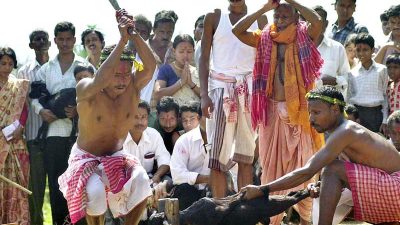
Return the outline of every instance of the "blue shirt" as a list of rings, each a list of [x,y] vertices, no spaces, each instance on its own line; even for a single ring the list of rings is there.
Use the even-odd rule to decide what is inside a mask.
[[[361,33],[369,33],[368,29],[364,26],[355,22],[353,16],[346,24],[343,28],[339,30],[338,24],[337,20],[333,25],[332,23],[332,29],[330,34],[329,32],[329,37],[334,40],[340,42],[343,46],[345,42],[348,35],[354,33],[358,34]]]

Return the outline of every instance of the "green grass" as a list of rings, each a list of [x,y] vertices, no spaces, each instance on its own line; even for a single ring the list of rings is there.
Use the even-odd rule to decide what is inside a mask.
[[[50,202],[49,192],[48,185],[46,185],[46,187],[44,199],[43,209],[44,225],[52,225],[52,218]]]

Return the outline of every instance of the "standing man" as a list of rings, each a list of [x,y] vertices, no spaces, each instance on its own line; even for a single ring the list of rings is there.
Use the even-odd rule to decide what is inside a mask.
[[[352,33],[357,33],[355,34],[364,33],[368,33],[368,28],[354,21],[353,14],[356,8],[356,0],[336,0],[334,6],[338,16],[336,22],[332,26],[330,31],[328,37],[333,39],[339,42],[344,45],[348,35]]]
[[[261,183],[264,184],[274,180],[304,165],[313,154],[322,144],[323,138],[311,128],[309,123],[305,95],[313,86],[323,62],[315,43],[321,32],[322,28],[321,19],[317,13],[294,0],[288,0],[284,3],[279,4],[270,0],[263,7],[236,24],[233,31],[239,39],[250,46],[257,47],[256,60],[254,66],[252,102],[252,107],[251,111],[253,127],[259,129],[259,158],[262,169]],[[258,17],[271,10],[274,10],[274,19],[273,24],[269,25],[260,33],[254,33],[246,31]],[[301,223],[305,224],[310,221],[312,202],[310,198],[299,203],[295,207],[301,217]],[[284,214],[271,218],[271,224],[279,224]],[[308,27],[305,22],[299,21],[298,11],[309,23]],[[304,189],[306,184],[299,185],[295,190]],[[275,194],[287,194],[286,190]]]
[[[200,56],[201,50],[201,39],[203,34],[204,28],[204,21],[205,15],[201,15],[196,21],[195,23],[194,36],[195,46],[195,50],[194,57],[195,65],[198,71],[199,65]]]
[[[316,45],[324,61],[321,70],[321,78],[317,80],[316,87],[320,87],[323,85],[330,85],[334,86],[345,96],[347,90],[348,82],[347,84],[348,75],[350,72],[350,67],[344,46],[340,43],[324,35],[326,29],[329,22],[327,19],[327,13],[325,9],[321,6],[316,6],[312,8],[318,13],[322,20],[323,25],[322,30],[319,36],[316,41]]]
[[[144,87],[151,78],[155,67],[155,60],[149,48],[143,40],[136,32],[129,33],[128,28],[134,26],[134,22],[124,10],[120,10],[116,12],[121,37],[117,45],[105,48],[102,53],[102,63],[94,78],[86,78],[80,81],[77,86],[77,98],[79,117],[79,134],[76,142],[72,149],[69,161],[69,166],[66,172],[59,178],[60,188],[67,200],[72,223],[75,223],[85,215],[89,225],[104,224],[104,215],[108,206],[115,217],[124,215],[126,224],[137,225],[147,203],[146,198],[151,195],[148,177],[137,158],[130,156],[122,150],[124,142],[138,109],[140,89]],[[132,66],[134,62],[134,55],[125,47],[129,38],[133,41],[144,65],[142,70],[132,74]]]
[[[35,225],[43,225],[43,214],[42,210],[46,183],[46,175],[43,160],[43,152],[42,145],[35,140],[42,122],[42,118],[33,111],[31,103],[29,105],[29,110],[27,122],[25,129],[26,140],[30,158],[30,179],[29,184],[33,194],[29,196],[29,204],[31,220],[31,223]],[[48,51],[51,44],[48,33],[43,30],[34,30],[29,36],[30,40],[29,47],[35,51],[35,60],[21,67],[18,72],[17,78],[22,79],[27,79],[31,83],[35,81],[40,81],[37,73],[41,66],[46,63],[49,59]]]
[[[205,18],[201,47],[201,53],[199,65],[199,70],[201,93],[201,104],[203,115],[207,117],[207,126],[206,130],[208,142],[212,145],[210,153],[209,168],[211,169],[210,182],[213,197],[225,197],[227,189],[225,174],[233,165],[233,161],[238,162],[239,167],[238,178],[238,188],[252,183],[252,162],[254,157],[255,141],[255,134],[251,127],[249,108],[249,95],[251,88],[251,75],[254,63],[255,49],[245,44],[241,43],[239,39],[232,34],[232,26],[247,14],[247,6],[244,0],[229,0],[228,10],[215,9],[214,12],[208,13]],[[262,29],[267,22],[267,17],[259,15],[249,26],[253,30]],[[238,97],[232,93],[241,90]],[[237,104],[238,99],[241,99],[243,104]],[[212,49],[212,62],[209,61]],[[235,140],[235,148],[231,147]],[[234,151],[233,160],[230,155]],[[230,108],[224,113],[226,107]]]
[[[76,117],[76,107],[66,107],[65,111],[68,118],[63,119],[59,119],[48,109],[43,108],[43,107],[36,98],[32,103],[33,108],[36,114],[40,115],[43,120],[49,123],[49,127],[46,140],[46,146],[44,150],[44,160],[46,167],[46,171],[48,175],[48,181],[50,192],[50,201],[52,212],[53,224],[61,225],[68,214],[67,204],[60,191],[57,181],[58,177],[67,169],[67,163],[71,148],[71,141],[74,141],[75,134],[71,135],[72,125],[71,118]],[[53,95],[66,88],[74,88],[76,84],[75,78],[73,73],[75,66],[79,63],[87,63],[84,59],[74,54],[73,48],[76,41],[75,34],[75,28],[73,24],[69,22],[60,22],[55,26],[54,33],[55,36],[54,41],[59,51],[56,57],[45,64],[41,67],[37,74],[39,79],[45,83],[48,91]]]

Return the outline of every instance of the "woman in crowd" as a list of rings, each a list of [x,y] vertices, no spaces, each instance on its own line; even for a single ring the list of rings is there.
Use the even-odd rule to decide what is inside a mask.
[[[0,125],[3,132],[0,138],[0,175],[24,187],[28,187],[29,169],[29,155],[22,135],[28,114],[26,104],[26,98],[29,86],[29,80],[18,79],[11,74],[13,68],[17,68],[17,61],[15,53],[11,48],[5,47],[0,49]],[[0,179],[0,224],[9,224],[13,223],[23,225],[29,224],[28,194]]]
[[[84,47],[87,53],[88,54],[87,59],[95,68],[99,68],[101,52],[105,45],[104,38],[103,34],[99,31],[93,28],[88,28],[81,34],[81,38],[82,44]]]
[[[198,74],[195,67],[189,64],[192,62],[194,55],[194,40],[190,35],[185,34],[179,35],[174,39],[173,48],[175,59],[172,63],[164,65],[160,67],[155,86],[155,95],[157,100],[161,99],[164,96],[173,96],[178,101],[179,105],[189,101],[199,101],[200,91]]]

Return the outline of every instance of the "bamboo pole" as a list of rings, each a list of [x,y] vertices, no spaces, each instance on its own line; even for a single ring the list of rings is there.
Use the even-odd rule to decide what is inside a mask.
[[[0,175],[0,180],[2,180],[7,183],[23,191],[29,195],[33,194],[32,193],[31,191],[11,180],[10,180],[2,175]]]

